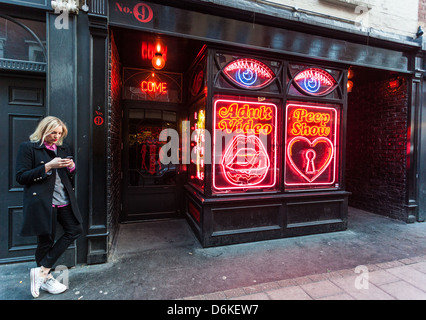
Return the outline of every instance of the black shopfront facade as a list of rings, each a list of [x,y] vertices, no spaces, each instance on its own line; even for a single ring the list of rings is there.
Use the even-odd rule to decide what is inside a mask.
[[[348,226],[348,206],[353,205],[377,213],[384,205],[384,214],[407,222],[424,221],[426,205],[421,202],[425,184],[422,177],[426,139],[420,125],[426,113],[422,111],[423,60],[421,46],[415,41],[390,41],[326,28],[258,13],[255,20],[249,11],[227,8],[198,1],[98,1],[88,2],[89,11],[70,15],[67,30],[54,27],[58,17],[45,3],[24,7],[9,1],[2,3],[2,18],[11,22],[36,20],[45,24],[45,60],[31,65],[43,65],[45,70],[14,69],[2,64],[2,81],[10,88],[2,94],[11,107],[22,107],[21,115],[9,108],[3,116],[9,137],[9,157],[0,161],[9,163],[15,154],[13,144],[25,139],[28,132],[16,134],[23,127],[30,129],[44,115],[51,114],[64,118],[72,133],[67,142],[73,147],[79,172],[76,189],[81,211],[85,213],[85,233],[69,251],[64,259],[66,264],[106,262],[119,224],[167,218],[185,218],[202,246],[206,247],[346,230]],[[0,192],[8,194],[2,229],[1,261],[6,262],[30,260],[34,243],[17,235],[20,214],[19,187],[10,182]],[[165,59],[165,67],[157,71],[151,62],[157,52]],[[375,182],[388,188],[367,189]],[[17,83],[25,78],[29,82],[21,86]],[[23,99],[11,100],[23,93]],[[162,163],[161,156],[171,161]],[[35,86],[37,90],[24,91]]]

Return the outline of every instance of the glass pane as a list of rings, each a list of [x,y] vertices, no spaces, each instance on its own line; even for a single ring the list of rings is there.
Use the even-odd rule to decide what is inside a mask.
[[[191,148],[192,146],[191,159],[189,169],[189,178],[191,183],[198,188],[203,191],[204,187],[205,169],[205,163],[208,163],[205,158],[206,158],[206,142],[206,138],[205,119],[206,119],[205,110],[206,100],[205,97],[190,107],[190,115],[191,137]]]
[[[340,107],[337,105],[313,103],[303,103],[295,101],[293,102],[288,102],[286,108],[286,126],[285,139],[286,145],[285,154],[286,164],[284,178],[286,189],[304,189],[339,188],[339,159]]]
[[[176,122],[176,113],[172,112],[168,112],[164,111],[163,114],[163,119],[166,121]]]
[[[38,62],[46,62],[42,47],[35,37],[26,29],[14,22],[0,17],[0,58]],[[43,22],[20,19],[15,20],[23,24],[35,33],[42,43],[45,45],[46,39],[46,24]]]
[[[176,113],[172,112],[165,113],[160,110],[145,109],[147,110],[130,110],[129,115],[129,186],[145,186],[176,185],[176,165],[171,163],[166,165],[161,163],[159,155],[161,149],[168,141],[159,141],[159,137],[162,130],[167,128],[176,129]],[[173,115],[174,121],[170,121]],[[170,156],[170,150],[167,155]]]
[[[161,119],[162,117],[161,111],[159,110],[146,110],[145,114],[146,118],[157,119]]]
[[[145,117],[145,110],[141,109],[143,110],[129,110],[129,118],[132,119],[144,119]]]
[[[249,192],[247,191],[260,192],[270,190],[275,190],[278,186],[277,181],[279,144],[277,140],[280,136],[277,125],[280,106],[278,99],[266,99],[261,102],[250,97],[232,96],[222,96],[216,95],[214,100],[213,107],[214,120],[212,177],[214,193]]]

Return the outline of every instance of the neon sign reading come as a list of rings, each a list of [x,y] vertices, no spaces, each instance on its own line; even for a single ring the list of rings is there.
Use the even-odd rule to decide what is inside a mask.
[[[266,188],[274,186],[276,182],[277,159],[275,150],[277,134],[277,108],[275,104],[235,100],[225,100],[219,99],[214,102],[214,122],[215,126],[213,144],[214,155],[213,160],[213,185],[216,190],[237,190]]]
[[[337,163],[336,156],[337,152],[338,122],[339,115],[336,108],[323,106],[312,106],[306,105],[288,104],[286,110],[287,127],[286,134],[286,158],[285,185],[294,187],[301,186],[331,186],[336,182],[337,174]]]

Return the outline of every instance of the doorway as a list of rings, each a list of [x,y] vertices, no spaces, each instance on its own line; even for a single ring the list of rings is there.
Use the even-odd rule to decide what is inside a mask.
[[[34,131],[39,121],[46,115],[45,94],[45,78],[32,78],[28,76],[13,76],[9,75],[4,77],[0,76],[0,137],[0,147],[1,151],[0,156],[0,193],[2,197],[0,208],[0,263],[32,260],[37,243],[37,237],[23,237],[19,235],[23,217],[22,203],[23,199],[23,187],[15,181],[15,161],[19,145],[23,142],[29,140],[29,135]]]
[[[349,205],[353,207],[403,221],[407,221],[410,212],[406,204],[409,193],[408,175],[410,171],[410,162],[407,157],[409,148],[409,82],[407,76],[392,72],[358,67],[352,69],[354,86],[348,96],[346,157],[346,190],[352,193],[349,199]]]
[[[159,134],[164,129],[169,128],[181,133],[181,121],[187,120],[188,116],[185,106],[186,89],[186,73],[204,44],[198,41],[172,36],[163,35],[123,28],[113,27],[111,31],[111,100],[114,107],[111,123],[115,126],[116,136],[111,138],[114,156],[111,157],[110,167],[115,167],[110,170],[116,172],[117,165],[121,170],[121,179],[113,178],[111,189],[116,190],[117,186],[115,181],[121,180],[120,196],[115,198],[121,207],[111,212],[111,220],[126,223],[163,219],[180,218],[183,205],[183,188],[186,172],[184,166],[172,164],[163,165],[159,159],[159,151],[167,141],[159,142]],[[159,49],[165,61],[165,66],[160,70],[154,69],[152,61],[153,55]],[[122,146],[117,146],[119,140]],[[121,158],[117,159],[120,151]]]
[[[170,163],[164,165],[160,160],[161,148],[168,142],[159,140],[160,132],[165,129],[177,130],[178,116],[177,107],[172,104],[162,104],[130,101],[126,101],[123,106],[123,179],[122,198],[123,202],[121,222],[129,222],[179,217],[180,211],[180,205],[178,199],[178,190],[182,188],[182,182],[179,178],[179,165]]]

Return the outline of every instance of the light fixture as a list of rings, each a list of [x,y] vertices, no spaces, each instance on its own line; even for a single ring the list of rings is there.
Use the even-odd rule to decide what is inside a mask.
[[[154,56],[152,60],[153,67],[158,70],[159,70],[163,69],[165,65],[165,61],[161,53],[157,52]]]
[[[164,68],[165,64],[165,60],[162,53],[161,52],[161,45],[157,43],[156,50],[157,51],[154,55],[152,59],[152,64],[155,69],[160,70]]]
[[[352,92],[353,84],[354,83],[350,80],[348,80],[347,83],[347,91],[348,93]]]
[[[394,79],[389,81],[389,88],[392,89],[398,89],[401,85],[401,80],[398,78]]]

